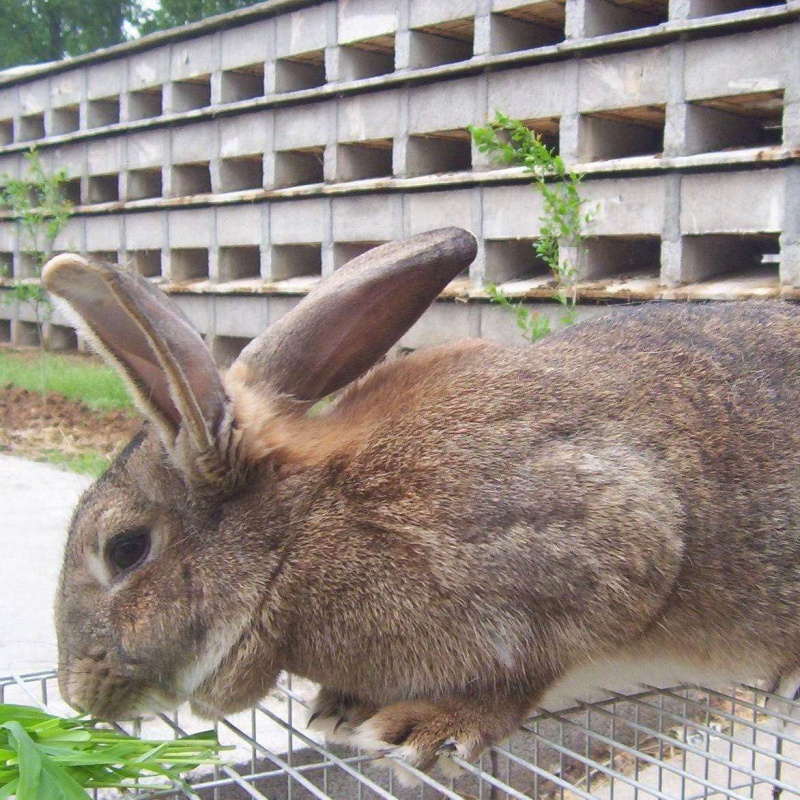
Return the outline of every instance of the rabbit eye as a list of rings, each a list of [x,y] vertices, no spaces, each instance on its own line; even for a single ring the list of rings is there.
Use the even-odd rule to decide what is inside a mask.
[[[131,570],[143,563],[149,553],[150,547],[150,531],[144,528],[137,528],[118,535],[110,540],[106,549],[106,557],[112,570],[115,575]]]

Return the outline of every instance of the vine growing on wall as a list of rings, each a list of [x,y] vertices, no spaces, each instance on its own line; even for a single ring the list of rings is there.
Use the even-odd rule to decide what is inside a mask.
[[[498,112],[484,127],[470,126],[470,131],[478,150],[505,164],[523,167],[532,179],[532,186],[543,199],[543,212],[539,220],[539,232],[533,246],[537,255],[551,270],[557,282],[556,298],[563,308],[562,323],[569,324],[575,320],[577,296],[577,260],[585,248],[585,229],[595,217],[581,193],[582,175],[566,167],[560,155],[544,143],[540,135],[525,126],[523,122]],[[531,311],[521,303],[514,302],[496,285],[490,284],[488,288],[489,299],[507,308],[514,313],[518,326],[525,337],[534,342],[551,332],[552,327],[549,318],[539,312]],[[562,247],[570,248],[578,256],[574,260],[562,255]]]
[[[6,174],[0,177],[0,208],[10,213],[15,223],[17,234],[18,250],[29,263],[29,274],[25,276],[15,275],[5,296],[7,301],[27,304],[33,311],[39,340],[45,348],[47,344],[44,334],[44,323],[49,320],[53,310],[52,302],[40,281],[42,268],[53,254],[55,240],[65,227],[72,213],[72,204],[66,199],[65,190],[68,175],[65,168],[49,174],[46,169],[37,150],[33,148],[26,154],[27,170],[22,178],[13,178]],[[9,278],[6,266],[3,270],[3,277]]]

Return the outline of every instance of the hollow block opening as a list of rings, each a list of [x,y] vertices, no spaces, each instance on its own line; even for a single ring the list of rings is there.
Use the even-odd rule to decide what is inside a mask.
[[[12,143],[14,139],[14,126],[13,119],[0,120],[0,146]]]
[[[223,159],[220,165],[220,191],[227,192],[262,188],[264,182],[263,157],[260,153],[252,155]]]
[[[90,259],[114,264],[118,264],[118,252],[110,250],[97,250],[88,252],[87,254]]]
[[[591,161],[659,154],[663,151],[665,119],[665,106],[649,106],[621,109],[595,114],[582,115],[580,122],[580,152],[582,160]]]
[[[501,283],[509,281],[552,276],[552,272],[545,262],[536,254],[534,239],[508,239],[506,240],[486,240],[485,245],[485,255],[486,261],[485,278],[488,283]]]
[[[11,321],[7,319],[0,319],[0,343],[11,343]]]
[[[162,255],[160,249],[145,249],[133,251],[129,254],[133,264],[138,273],[145,277],[151,278],[156,277],[160,277],[162,273]]]
[[[73,205],[79,205],[82,203],[81,180],[80,178],[74,178],[66,181],[61,184],[61,188],[62,196]]]
[[[690,104],[687,110],[686,131],[686,149],[688,153],[696,153],[754,147],[767,147],[781,144],[783,136],[782,122],[784,102],[783,90],[771,91],[708,99]]]
[[[13,277],[17,279],[23,279],[36,277],[38,270],[38,263],[33,254],[23,252],[16,255],[13,262]]]
[[[162,87],[153,87],[136,91],[129,93],[128,114],[130,120],[135,120],[153,118],[163,115],[163,92]]]
[[[394,71],[395,63],[395,36],[392,34],[354,42],[340,47],[339,54],[340,61],[339,68],[339,79],[343,81],[358,80],[388,74]]]
[[[633,276],[658,276],[660,268],[661,246],[660,236],[602,236],[600,237],[588,237],[585,241],[585,260],[581,278],[587,280],[598,280],[609,277],[619,278]]]
[[[407,144],[406,173],[409,177],[449,172],[468,171],[471,167],[471,144],[469,132],[465,130],[452,130],[411,135]]]
[[[490,52],[495,54],[525,50],[559,43],[565,39],[565,5],[561,2],[554,1],[524,5],[492,14],[490,18]]]
[[[320,87],[325,84],[324,50],[318,50],[283,58],[277,60],[275,66],[276,72],[275,79],[277,93],[284,93]]]
[[[689,18],[697,18],[732,13],[751,9],[785,5],[785,0],[691,0],[689,10]]]
[[[264,96],[264,67],[263,63],[250,64],[252,65],[243,66],[230,70],[223,71],[221,75],[221,92],[220,99],[222,103],[230,103]]]
[[[78,338],[74,329],[68,326],[57,325],[51,323],[48,327],[48,341],[50,349],[56,351],[70,351],[77,350],[78,346]]]
[[[220,282],[256,278],[260,277],[261,262],[259,245],[247,246],[225,247],[219,248],[218,265],[218,278]]]
[[[204,248],[180,248],[172,250],[171,256],[171,281],[179,282],[209,278],[209,259],[208,250]]]
[[[51,116],[51,135],[58,135],[70,133],[79,130],[80,124],[79,104],[53,109]]]
[[[272,247],[272,279],[278,281],[298,277],[309,277],[321,275],[321,244],[293,244],[291,245],[278,245]]]
[[[18,320],[16,324],[15,333],[15,345],[25,347],[37,347],[41,345],[41,339],[39,331],[35,322]]]
[[[589,37],[601,36],[625,31],[645,28],[663,23],[668,20],[669,0],[585,0],[584,13],[584,36]]]
[[[252,340],[246,337],[218,336],[212,337],[211,346],[212,354],[220,368],[226,369],[231,366],[238,357],[242,351]]]
[[[13,253],[8,251],[0,252],[0,278],[7,277],[11,277],[13,273]],[[1,299],[0,303],[2,303]]]
[[[174,165],[172,169],[172,179],[171,196],[176,197],[181,197],[207,193],[211,192],[211,186],[210,167],[208,162],[199,162],[201,163]]]
[[[378,241],[367,242],[362,241],[358,242],[346,242],[334,244],[334,268],[338,269],[350,261],[366,252],[383,243]]]
[[[162,180],[162,172],[160,167],[154,167],[135,170],[131,170],[128,175],[128,186],[127,199],[132,200],[151,198],[161,198],[163,189]]]
[[[732,275],[751,276],[767,274],[778,274],[780,258],[779,234],[763,234],[713,234],[685,236],[683,240],[682,271],[684,281],[698,281],[718,275]]]
[[[206,107],[210,105],[210,75],[202,75],[190,79],[174,82],[172,88],[172,111],[178,113]]]
[[[95,128],[115,124],[120,122],[120,102],[118,97],[110,97],[108,98],[97,99],[88,101],[88,113],[87,120],[89,128]]]
[[[20,117],[19,134],[20,141],[28,141],[43,138],[45,134],[44,117],[42,112],[37,114],[28,115]]]
[[[320,146],[307,148],[277,152],[275,156],[275,171],[274,182],[275,188],[283,188],[324,182],[324,148]]]
[[[340,144],[337,150],[337,180],[344,182],[363,179],[385,177],[392,177],[392,139],[381,139],[354,143]]]
[[[101,203],[118,201],[120,197],[119,190],[119,174],[90,176],[88,182],[88,203]]]
[[[423,68],[458,62],[470,59],[473,54],[474,30],[474,18],[456,19],[412,30],[410,36],[409,67],[414,68]]]

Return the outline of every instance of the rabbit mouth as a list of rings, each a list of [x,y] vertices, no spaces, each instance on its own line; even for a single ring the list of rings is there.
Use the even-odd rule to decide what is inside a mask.
[[[135,664],[114,663],[104,656],[96,658],[88,657],[79,659],[59,672],[59,685],[62,696],[75,709],[99,719],[111,721],[134,718],[143,714],[174,710],[180,703],[180,698],[166,686],[153,684],[136,676]]]

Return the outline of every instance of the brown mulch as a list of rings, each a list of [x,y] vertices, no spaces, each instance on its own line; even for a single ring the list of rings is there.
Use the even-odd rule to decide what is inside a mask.
[[[0,387],[0,453],[47,461],[55,452],[67,458],[94,452],[110,457],[120,450],[141,427],[141,418],[131,412],[120,410],[97,411],[82,403],[56,395],[45,395],[8,385]]]

